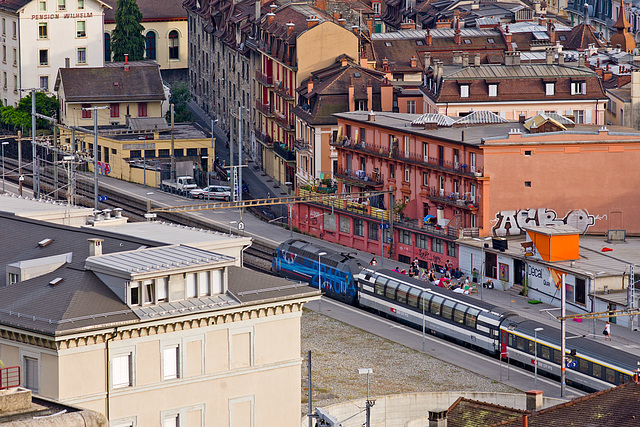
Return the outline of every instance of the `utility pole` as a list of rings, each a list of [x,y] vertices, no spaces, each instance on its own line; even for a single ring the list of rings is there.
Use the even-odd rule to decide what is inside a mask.
[[[54,188],[55,200],[58,200],[59,192],[58,194],[59,189],[58,166],[58,149],[57,128],[55,124],[53,125],[53,129],[54,161],[53,165],[54,169]]]
[[[92,111],[94,119],[94,145],[93,150],[94,182],[94,210],[98,211],[98,193],[99,189],[98,180],[98,110],[109,109],[109,106],[104,106],[100,107],[94,107],[84,108],[81,110],[88,111]]]
[[[312,382],[311,359],[311,349],[308,352],[308,417],[309,427],[314,427],[312,426],[313,416],[312,392]]]
[[[22,189],[23,185],[22,166],[22,147],[21,143],[22,133],[21,131],[18,131],[18,162],[19,190],[19,194],[21,197],[23,193]]]
[[[230,181],[232,192],[233,192],[235,180],[234,181],[235,172],[233,168],[234,162],[234,151],[233,149],[234,145],[231,140],[233,137],[233,115],[231,111],[229,115],[230,117],[229,124],[230,128],[229,135],[229,139],[227,142],[230,152],[229,164],[230,168],[229,171],[231,175]]]
[[[389,219],[389,238],[391,239],[389,242],[389,258],[392,259],[392,248],[394,243],[393,241],[394,233],[393,229],[394,211],[395,206],[394,199],[395,201],[394,194],[394,188],[392,184],[389,187],[390,192],[389,195],[389,208],[390,212]]]
[[[39,191],[37,191],[39,188],[39,173],[37,168],[36,139],[36,102],[35,97],[36,89],[31,89],[32,113],[32,165],[33,173],[32,182],[33,196],[37,198],[39,197]]]
[[[238,162],[238,166],[242,165],[242,106],[239,106],[238,127],[238,158],[239,156]],[[242,168],[240,168],[238,172],[239,172],[239,183],[236,183],[239,189],[238,192],[238,201],[242,201]]]
[[[174,142],[174,105],[172,102],[170,105],[171,133],[171,162],[170,179],[172,183],[176,181],[175,161]]]
[[[561,280],[561,397],[565,397],[566,371],[566,322],[565,318],[566,314],[566,274],[563,272]]]

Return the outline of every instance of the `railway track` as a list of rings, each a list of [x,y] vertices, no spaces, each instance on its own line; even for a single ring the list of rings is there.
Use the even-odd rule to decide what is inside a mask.
[[[98,204],[101,209],[122,208],[125,215],[133,222],[145,221],[144,215],[147,211],[146,202],[121,194],[109,191],[107,200]],[[255,240],[251,246],[244,251],[244,266],[263,273],[271,274],[271,265],[273,253],[276,248]],[[217,227],[205,221],[192,217],[187,213],[158,213],[158,219],[182,225],[200,228],[225,233],[229,230],[225,227]],[[81,174],[76,174],[75,187],[75,203],[80,206],[93,207],[94,181]],[[40,170],[40,189],[45,198],[54,200],[56,187],[52,167],[47,167]],[[59,168],[58,179],[58,200],[67,200],[67,175],[63,168]],[[25,179],[23,186],[32,188],[31,168],[22,166]],[[15,169],[19,165],[15,159],[5,158],[5,165],[7,169]],[[13,175],[5,177],[9,181],[18,183],[18,177]],[[259,216],[259,212],[248,209]]]

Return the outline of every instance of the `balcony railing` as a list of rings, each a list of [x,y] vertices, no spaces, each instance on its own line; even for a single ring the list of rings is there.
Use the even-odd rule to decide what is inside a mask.
[[[427,196],[429,199],[436,200],[443,203],[465,209],[478,209],[478,205],[477,201],[471,198],[461,195],[454,193],[447,193],[438,189],[434,187],[427,187]]]
[[[262,144],[266,146],[271,147],[273,146],[273,141],[271,137],[265,133],[259,131],[255,131],[255,135],[257,140]]]
[[[262,103],[262,101],[258,100],[256,100],[256,109],[258,109],[261,113],[267,117],[273,117],[276,115],[275,114],[271,105]]]
[[[299,139],[295,139],[294,141],[294,145],[295,149],[300,150],[309,150],[310,148],[310,144],[307,142]]]
[[[277,125],[284,129],[284,130],[289,132],[294,131],[294,125],[290,123],[288,118],[284,115],[276,114],[275,117],[275,121]]]
[[[366,152],[377,156],[396,159],[415,164],[426,164],[430,166],[444,171],[453,172],[464,175],[478,177],[483,175],[483,169],[476,166],[473,168],[459,162],[445,161],[437,158],[425,156],[415,153],[400,151],[395,149],[391,150],[387,147],[365,142],[352,141],[347,139],[339,142],[335,141],[330,142],[332,146],[339,147],[362,152]]]
[[[294,151],[292,151],[282,145],[277,143],[273,145],[274,154],[275,153],[286,161],[294,161],[296,160],[296,156]]]
[[[255,79],[264,86],[269,87],[273,87],[274,83],[273,82],[273,78],[272,76],[268,76],[259,71],[255,71]]]
[[[274,92],[283,98],[288,101],[292,101],[295,99],[293,94],[291,92],[290,94],[290,89],[280,84],[276,84],[275,86],[274,84]]]
[[[20,386],[21,380],[20,366],[12,366],[8,367],[0,369],[0,390],[3,390]]]
[[[343,181],[347,181],[351,184],[362,186],[371,186],[375,187],[384,185],[384,176],[378,172],[368,173],[362,170],[353,170],[341,168],[338,168],[334,173],[335,178]]]
[[[356,213],[362,215],[368,216],[377,221],[389,221],[389,210],[382,210],[363,203],[359,203],[356,201],[352,201],[345,199],[334,199],[330,198],[313,202],[311,203],[324,205],[336,209]],[[297,190],[300,197],[310,197],[316,195],[318,193],[300,188]],[[394,222],[399,222],[399,215],[394,214]],[[357,195],[354,195],[354,200],[357,199]]]

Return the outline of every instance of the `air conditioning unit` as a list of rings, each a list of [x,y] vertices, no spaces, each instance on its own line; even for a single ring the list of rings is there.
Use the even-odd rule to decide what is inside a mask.
[[[507,248],[508,250],[508,242],[506,238],[494,238],[493,237],[492,242],[493,249],[502,251],[503,253]]]

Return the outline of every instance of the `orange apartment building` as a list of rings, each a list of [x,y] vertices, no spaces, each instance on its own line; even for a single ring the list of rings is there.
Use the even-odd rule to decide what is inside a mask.
[[[296,88],[315,71],[331,65],[340,55],[345,54],[352,58],[358,58],[358,38],[356,34],[333,22],[330,16],[305,4],[289,4],[282,6],[271,4],[271,11],[264,16],[259,26],[254,50],[259,57],[256,64],[261,68],[255,71],[255,79],[256,109],[259,115],[257,122],[257,140],[261,143],[263,168],[267,174],[282,183],[295,181],[296,169],[296,158],[294,149],[295,135],[295,122],[292,110],[296,107]]]
[[[352,112],[337,114],[339,130],[356,143],[344,144],[340,140],[334,143],[338,156],[338,192],[353,193],[353,200],[328,205],[312,204],[299,206],[293,222],[301,231],[374,254],[380,254],[380,224],[392,219],[382,250],[398,260],[405,261],[417,257],[424,268],[432,263],[443,265],[448,260],[458,265],[456,239],[462,236],[503,236],[523,233],[523,227],[552,224],[567,224],[585,233],[602,234],[611,229],[624,229],[628,235],[640,234],[640,221],[634,214],[640,207],[640,200],[633,196],[633,190],[640,179],[640,173],[633,166],[640,161],[640,131],[623,127],[603,128],[591,125],[576,125],[568,118],[555,114],[541,114],[523,123],[509,122],[491,112],[477,111],[459,120],[439,114],[412,115],[395,113]],[[392,190],[391,195],[365,200],[358,196],[362,191],[379,191]]]

